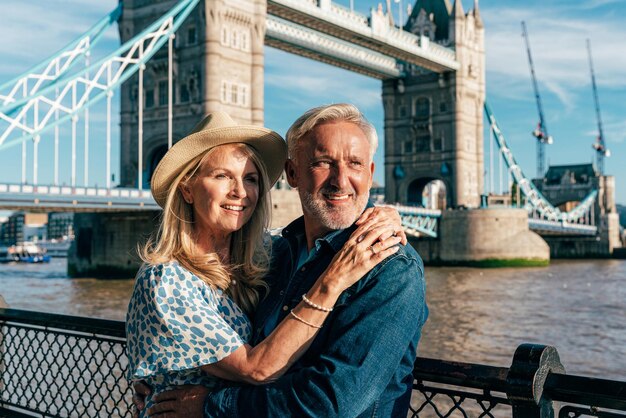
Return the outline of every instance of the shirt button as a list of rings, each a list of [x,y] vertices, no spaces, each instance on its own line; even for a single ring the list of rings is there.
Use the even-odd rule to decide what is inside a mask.
[[[283,291],[285,290],[282,290],[278,293],[282,296],[283,296],[285,292]]]
[[[303,266],[301,269],[302,272],[306,271],[306,266]]]
[[[288,311],[289,309],[288,305],[286,305],[282,307],[283,311]]]

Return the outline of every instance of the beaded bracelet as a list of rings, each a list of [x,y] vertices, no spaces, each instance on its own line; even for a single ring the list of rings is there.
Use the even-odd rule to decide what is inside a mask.
[[[318,329],[322,329],[322,325],[316,325],[305,320],[294,313],[293,308],[290,312],[291,315],[297,320],[307,325],[308,326]]]
[[[313,302],[306,297],[306,293],[302,295],[302,299],[309,307],[325,312],[333,312],[333,307],[329,308],[318,305]]]

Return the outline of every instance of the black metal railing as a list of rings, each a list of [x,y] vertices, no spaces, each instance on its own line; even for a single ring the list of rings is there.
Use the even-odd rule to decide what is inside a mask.
[[[42,416],[47,417],[131,417],[131,391],[126,380],[127,362],[125,354],[124,322],[84,318],[8,309],[0,309],[0,417]],[[549,346],[523,344],[517,348],[510,368],[423,358],[418,358],[414,371],[414,382],[409,417],[451,417],[576,418],[581,417],[626,418],[626,382],[567,375],[560,361],[556,349]]]
[[[130,417],[131,393],[126,379],[127,361],[125,353],[125,328],[123,322],[49,314],[9,309],[0,309],[0,416],[92,417]]]
[[[603,418],[626,418],[626,382],[569,375],[565,374],[565,370],[554,347],[534,344],[522,344],[517,348],[510,368],[418,358],[414,370],[414,390],[409,417],[484,417],[545,418],[557,416],[561,418],[596,417]]]

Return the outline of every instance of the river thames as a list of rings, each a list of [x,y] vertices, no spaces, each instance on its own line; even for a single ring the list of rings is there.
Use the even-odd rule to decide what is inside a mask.
[[[426,267],[427,295],[430,313],[419,348],[420,356],[504,366],[509,366],[515,348],[524,341],[556,346],[568,373],[626,381],[626,260],[556,260],[549,267],[489,269]],[[55,259],[48,265],[0,264],[0,293],[12,308],[123,320],[133,285],[133,280],[70,279],[66,275],[66,259]]]

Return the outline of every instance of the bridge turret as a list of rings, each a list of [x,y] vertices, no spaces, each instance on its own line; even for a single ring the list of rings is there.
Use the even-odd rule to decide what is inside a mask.
[[[452,8],[452,18],[456,20],[458,19],[458,20],[462,19],[466,16],[465,15],[463,7],[462,2],[461,0],[454,0],[454,2]]]
[[[473,13],[476,27],[479,28],[483,28],[484,26],[480,13],[479,8],[479,2],[478,0],[474,0],[474,4]]]

